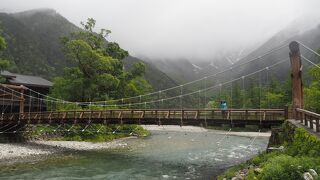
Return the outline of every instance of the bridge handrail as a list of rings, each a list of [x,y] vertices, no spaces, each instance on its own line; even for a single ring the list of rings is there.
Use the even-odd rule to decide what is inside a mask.
[[[306,114],[313,117],[320,118],[320,114],[315,113],[311,111],[306,110],[304,109],[296,108],[296,111],[302,113]]]
[[[218,109],[107,109],[103,110],[68,110],[56,111],[52,111],[53,113],[60,112],[95,112],[114,111],[186,111],[205,111],[209,112],[214,111],[219,112],[223,111],[236,112],[274,112],[283,112],[286,110],[282,109],[228,109],[224,110]],[[36,113],[50,113],[51,111],[37,111],[33,112],[30,112],[31,114]],[[24,112],[24,114],[30,113],[28,112]],[[18,114],[20,113],[15,113]]]
[[[295,120],[300,120],[301,123],[313,130],[315,126],[315,131],[318,132],[320,132],[320,114],[303,109],[299,108],[296,108],[297,116],[298,119]]]
[[[218,109],[106,109],[104,110],[76,110],[56,111],[38,111],[32,112],[16,113],[12,113],[4,114],[4,116],[25,116],[37,115],[41,116],[42,115],[57,114],[62,115],[63,113],[65,114],[78,113],[89,113],[112,112],[134,112],[132,113],[139,112],[152,112],[150,113],[157,112],[166,112],[181,113],[179,112],[188,113],[224,113],[224,112],[229,114],[240,113],[258,113],[271,114],[269,113],[276,114],[281,114],[285,115],[286,111],[285,109],[228,109],[224,110]]]

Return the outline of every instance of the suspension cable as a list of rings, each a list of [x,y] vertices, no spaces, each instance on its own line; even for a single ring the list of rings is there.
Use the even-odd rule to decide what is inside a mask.
[[[316,64],[307,58],[305,56],[301,55],[302,58],[310,63],[320,69],[320,66]]]
[[[153,92],[141,95],[124,98],[111,100],[105,101],[99,101],[91,102],[95,104],[106,102],[116,102],[121,100],[123,102],[124,100],[135,99],[140,97],[141,96],[148,96],[156,94],[160,91],[164,92],[175,89],[179,88],[180,86],[184,86],[192,84],[203,80],[209,77],[214,77],[218,75],[229,71],[230,70],[229,68],[224,70],[223,70],[214,74],[195,80],[179,85],[169,88]],[[236,68],[250,63],[257,60],[261,59],[261,58],[270,54],[274,52],[278,51],[287,46],[287,44],[285,44],[277,48],[272,49],[261,55],[253,58],[248,61],[244,62],[245,63],[238,64],[232,68]],[[36,93],[38,93],[45,97],[58,101],[61,101],[61,99],[55,98],[35,91],[29,88],[28,89]],[[84,104],[88,103],[90,102],[80,102]],[[74,102],[66,101],[69,103],[73,103]],[[248,57],[245,57],[241,59],[244,59]],[[241,60],[240,58],[239,62]],[[64,101],[63,99],[62,101]]]
[[[194,91],[180,95],[167,98],[163,99],[164,101],[169,100],[170,100],[182,97],[194,94],[200,92],[198,91],[205,92],[218,86],[220,86],[231,83],[232,82],[236,81],[242,78],[243,77],[238,77],[240,78],[236,78],[229,81],[223,82],[225,83],[220,83],[220,84],[209,87],[207,87],[203,89]],[[246,75],[243,76],[245,77],[251,76],[253,75],[266,70],[266,68],[262,68],[262,69],[256,71],[248,74]],[[270,68],[274,67],[282,63],[287,61],[288,59],[288,58],[274,64],[268,67]],[[153,103],[161,101],[162,100],[154,100],[152,101],[146,101],[142,103]],[[121,104],[123,105],[118,105],[121,106],[125,106],[129,104]],[[133,103],[136,104],[141,104],[139,103]],[[110,106],[112,105],[108,105],[106,106]]]
[[[320,57],[320,54],[315,51],[314,50],[310,48],[306,45],[299,41],[296,41],[300,44],[306,49],[314,53],[315,54]]]
[[[258,133],[253,139],[250,143],[246,148],[252,147],[252,145],[258,136],[260,136],[261,129],[259,129]]]
[[[216,85],[209,87],[204,88],[204,89],[193,91],[189,93],[182,94],[177,96],[170,97],[160,100],[158,100],[146,101],[141,104],[145,104],[149,103],[147,104],[158,102],[163,100],[163,101],[175,99],[180,97],[180,96],[182,97],[190,95],[197,93],[199,92],[197,91],[204,92],[205,92],[218,86],[221,85],[227,84],[238,80],[242,78],[241,76],[240,78],[236,78],[232,80],[222,83],[221,83],[218,85]],[[245,77],[247,77],[253,75],[262,71],[266,70],[266,68],[264,68],[259,70],[258,70],[252,73],[250,73],[244,76]],[[83,103],[77,102],[70,102],[62,100],[58,102],[75,104],[82,105],[88,105]],[[288,60],[288,58],[274,64],[268,67],[271,68],[280,64]],[[128,104],[121,104],[116,106],[120,106],[124,107],[130,105]],[[138,105],[142,103],[140,103],[131,103],[131,105]],[[115,105],[106,105],[108,107],[113,106]],[[96,105],[102,107],[105,105]],[[37,99],[37,97],[31,96],[32,97],[36,99]],[[43,100],[51,101],[53,100],[50,100],[45,99]],[[13,89],[8,88],[11,90]],[[27,96],[29,95],[24,94]],[[16,92],[19,93],[21,92]]]

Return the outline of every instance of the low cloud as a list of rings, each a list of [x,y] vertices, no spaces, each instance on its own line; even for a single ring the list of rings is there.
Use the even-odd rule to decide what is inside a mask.
[[[106,1],[96,0],[0,0],[1,6],[1,11],[11,12],[15,12],[38,8],[52,8],[72,22],[77,25],[82,21],[89,17],[97,19],[97,28],[106,28],[112,30],[110,39],[119,43],[124,48],[128,50],[132,55],[154,59],[168,59],[187,58],[195,60],[209,59],[229,51],[239,51],[249,47],[253,47],[257,44],[262,42],[280,30],[299,17],[312,14],[319,14],[316,8],[320,7],[320,1],[316,0],[240,0],[242,1],[234,0],[108,0]]]

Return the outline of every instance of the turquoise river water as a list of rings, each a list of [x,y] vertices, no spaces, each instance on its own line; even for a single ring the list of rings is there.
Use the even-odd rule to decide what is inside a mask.
[[[54,157],[48,160],[21,164],[13,167],[0,170],[0,179],[50,179],[54,180],[69,179],[81,180],[84,179],[119,179],[123,180],[132,179],[214,179],[214,177],[228,167],[248,159],[259,152],[265,150],[268,142],[268,138],[254,138],[235,136],[229,136],[217,134],[213,131],[203,132],[172,132],[152,131],[152,135],[146,138],[130,139],[126,142],[127,144],[126,148],[84,152],[70,152],[62,155],[58,158]]]

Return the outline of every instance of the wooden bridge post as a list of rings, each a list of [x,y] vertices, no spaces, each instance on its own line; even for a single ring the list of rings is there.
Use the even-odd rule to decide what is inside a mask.
[[[301,57],[299,48],[299,44],[295,41],[294,41],[289,44],[290,54],[289,52],[291,65],[292,71],[291,75],[292,81],[292,110],[293,119],[298,119],[298,114],[296,110],[298,108],[304,109],[303,108],[303,93],[302,74],[302,68]],[[302,118],[304,117],[299,117]]]
[[[181,110],[181,119],[180,126],[183,126],[184,116],[184,110]]]
[[[289,119],[289,111],[288,106],[285,106],[284,111],[284,115],[285,119]]]

